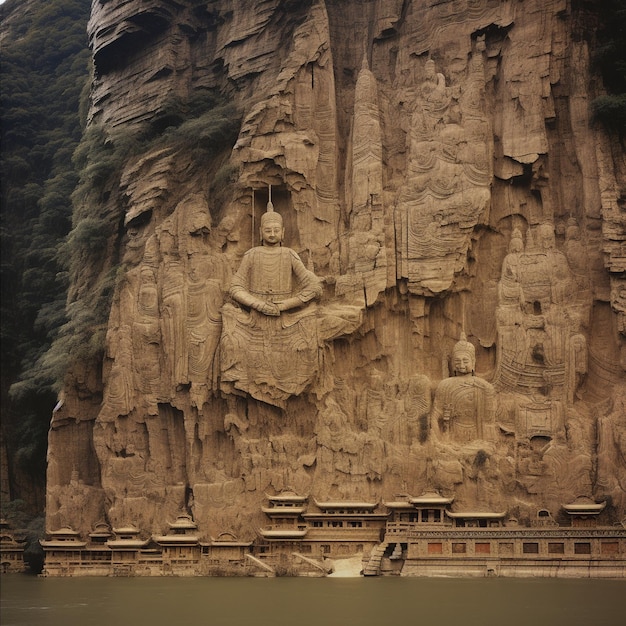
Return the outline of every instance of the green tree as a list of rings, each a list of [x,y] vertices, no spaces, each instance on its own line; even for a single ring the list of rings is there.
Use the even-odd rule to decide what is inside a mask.
[[[33,514],[43,509],[47,431],[55,396],[53,368],[41,368],[41,362],[57,331],[65,322],[64,308],[67,290],[66,273],[58,261],[58,247],[71,228],[72,212],[71,195],[78,181],[71,158],[82,133],[79,106],[83,86],[89,81],[90,55],[87,44],[86,26],[90,11],[91,0],[8,0],[0,8],[2,55],[0,59],[0,128],[1,224],[0,228],[2,309],[2,376],[1,380],[2,428],[10,468],[11,498],[22,498]]]

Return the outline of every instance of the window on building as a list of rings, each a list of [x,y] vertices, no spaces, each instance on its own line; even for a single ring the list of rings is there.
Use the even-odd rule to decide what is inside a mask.
[[[323,527],[323,522],[321,521],[313,521],[313,524],[312,524],[314,528],[318,528]]]
[[[611,542],[601,542],[600,549],[601,554],[606,555],[615,555],[619,554],[619,544],[617,541]]]
[[[441,542],[437,542],[435,543],[428,543],[428,554],[442,554],[443,550],[443,546]]]
[[[324,554],[329,554],[331,551],[331,546],[327,544],[322,544],[320,547],[321,552]]]
[[[466,543],[462,543],[458,542],[459,543],[452,543],[452,553],[455,554],[465,554],[467,550],[466,545]]]
[[[574,544],[574,553],[577,554],[591,554],[591,544],[588,542],[578,542]]]
[[[357,528],[361,528],[363,525],[362,521],[349,521],[348,524],[349,527]]]
[[[475,553],[478,554],[489,554],[491,551],[491,544],[488,542],[476,542],[475,545]]]
[[[525,554],[538,554],[539,552],[539,544],[536,542],[524,542],[522,548],[522,552]]]
[[[564,543],[562,542],[549,542],[548,545],[548,553],[551,554],[564,554]]]

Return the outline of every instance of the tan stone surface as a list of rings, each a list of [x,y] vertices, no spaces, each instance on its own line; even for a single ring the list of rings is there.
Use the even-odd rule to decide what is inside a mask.
[[[243,122],[235,145],[205,163],[193,162],[192,150],[170,145],[130,157],[99,210],[125,226],[101,267],[85,267],[74,278],[71,299],[87,292],[94,274],[122,261],[108,325],[104,364],[74,366],[50,434],[47,528],[70,526],[86,533],[104,518],[113,528],[131,523],[147,532],[163,534],[182,509],[191,514],[203,538],[228,530],[249,541],[263,521],[260,507],[266,496],[286,490],[323,500],[393,501],[397,493],[418,494],[438,489],[465,510],[507,511],[524,523],[545,507],[556,517],[561,505],[582,496],[610,500],[609,516],[616,521],[626,514],[626,428],[623,415],[626,356],[623,193],[626,171],[621,147],[590,121],[589,102],[595,95],[586,45],[573,33],[579,16],[566,0],[403,2],[392,0],[227,2],[95,1],[89,29],[96,62],[89,122],[131,134],[142,121],[155,119],[172,95],[185,101],[200,87],[218,88],[241,108]],[[274,209],[284,219],[284,251],[316,279],[315,294],[293,313],[267,315],[238,298],[232,288],[237,271],[280,272],[258,255],[260,219],[268,201],[270,184]],[[452,353],[463,332],[473,347],[473,373],[459,370]],[[216,172],[227,160],[235,181],[216,191]]]

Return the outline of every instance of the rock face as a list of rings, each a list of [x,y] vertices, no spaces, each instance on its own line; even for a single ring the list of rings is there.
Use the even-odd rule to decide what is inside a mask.
[[[182,510],[192,514],[202,536],[231,532],[252,540],[264,495],[289,490],[321,500],[391,500],[395,494],[439,490],[465,509],[503,511],[525,521],[544,508],[557,515],[561,505],[582,495],[605,501],[615,521],[626,514],[626,321],[623,193],[626,171],[620,146],[591,122],[589,104],[599,88],[589,69],[589,50],[580,29],[584,18],[567,0],[325,1],[265,0],[258,2],[167,0],[93,1],[90,35],[95,65],[89,124],[130,136],[162,116],[173,99],[183,103],[208,90],[219,90],[238,106],[243,118],[236,143],[198,163],[192,145],[172,142],[133,151],[95,210],[124,226],[109,240],[107,267],[118,266],[102,367],[77,362],[67,378],[64,404],[53,415],[49,449],[47,527],[70,526],[87,534],[101,519],[116,527],[131,523],[149,532],[163,532]],[[245,252],[260,245],[259,227],[269,199],[284,223],[284,244],[319,285],[291,311],[269,314],[233,297],[232,281],[242,265],[267,281],[254,293],[266,302],[283,302],[298,290],[274,299],[270,292],[286,266]],[[71,299],[87,291],[96,269],[85,267],[75,274]]]

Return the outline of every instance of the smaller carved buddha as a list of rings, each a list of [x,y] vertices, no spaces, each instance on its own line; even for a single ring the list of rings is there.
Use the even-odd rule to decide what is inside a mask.
[[[425,75],[421,86],[420,93],[425,103],[426,108],[431,109],[439,109],[448,104],[449,96],[444,75],[436,71],[435,62],[431,59],[426,61],[424,69]]]
[[[452,356],[454,376],[441,381],[436,389],[431,418],[431,425],[434,435],[440,439],[466,443],[476,440],[495,440],[495,391],[490,383],[474,375],[475,361],[475,349],[462,332],[461,340],[455,345]]]
[[[499,301],[500,305],[514,305],[519,306],[523,301],[522,287],[520,281],[520,257],[524,250],[524,246],[521,231],[517,228],[513,231],[511,240],[509,244],[508,253],[503,262],[500,282],[498,288]]]

